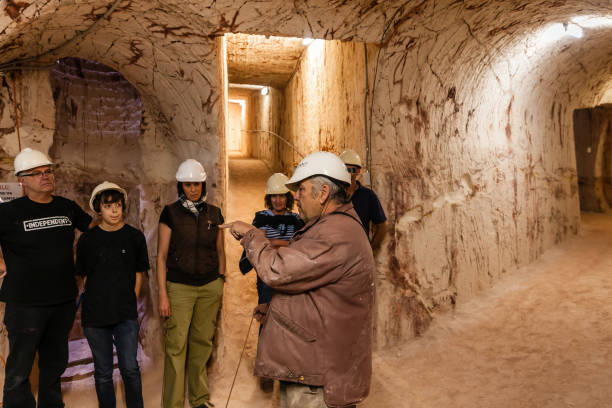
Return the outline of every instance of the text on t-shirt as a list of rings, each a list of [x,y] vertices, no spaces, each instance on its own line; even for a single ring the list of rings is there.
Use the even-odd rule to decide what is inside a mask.
[[[53,217],[49,217],[23,221],[24,229],[25,231],[29,231],[59,227],[69,226],[73,225],[69,217],[63,216],[55,216]]]

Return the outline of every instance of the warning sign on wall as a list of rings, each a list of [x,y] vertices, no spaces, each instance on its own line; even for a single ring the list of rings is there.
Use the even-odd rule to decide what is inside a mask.
[[[21,183],[0,183],[0,203],[7,202],[20,197],[23,195],[23,191]]]

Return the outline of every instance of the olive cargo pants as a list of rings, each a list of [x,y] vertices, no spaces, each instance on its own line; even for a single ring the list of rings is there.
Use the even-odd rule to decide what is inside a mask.
[[[172,314],[166,319],[164,340],[165,354],[165,361],[162,398],[163,408],[183,408],[185,391],[185,365],[187,365],[189,403],[195,407],[203,404],[210,399],[207,375],[207,363],[213,348],[213,338],[216,328],[217,315],[223,291],[223,280],[219,278],[203,286],[194,286],[171,282],[167,282],[167,290]]]

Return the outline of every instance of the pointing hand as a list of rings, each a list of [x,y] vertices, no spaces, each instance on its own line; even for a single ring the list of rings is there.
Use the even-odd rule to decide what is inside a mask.
[[[240,221],[236,221],[228,223],[218,226],[221,228],[229,229],[232,235],[235,239],[239,240],[249,231],[255,228],[253,225]]]

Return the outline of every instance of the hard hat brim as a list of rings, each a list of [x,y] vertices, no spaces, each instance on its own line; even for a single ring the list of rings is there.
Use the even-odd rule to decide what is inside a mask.
[[[319,176],[324,177],[340,185],[343,185],[347,187],[350,186],[350,183],[342,180],[339,180],[326,174],[315,174],[310,176],[297,180],[294,181],[290,180],[285,184],[288,189],[293,192],[296,192],[299,187],[300,183],[309,179]]]
[[[53,167],[57,167],[57,165],[50,161],[47,163],[43,163],[34,165],[34,166],[21,169],[17,171],[17,170],[14,171],[14,175],[19,177],[19,173],[23,173],[34,169],[40,167],[48,166]]]
[[[96,213],[96,210],[94,209],[93,202],[94,202],[96,197],[105,191],[107,191],[111,190],[120,192],[123,195],[125,203],[127,209],[128,198],[126,190],[118,186],[116,187],[108,186],[110,187],[105,188],[96,192],[94,188],[94,194],[93,192],[91,198],[90,196],[89,205],[90,209]]]

